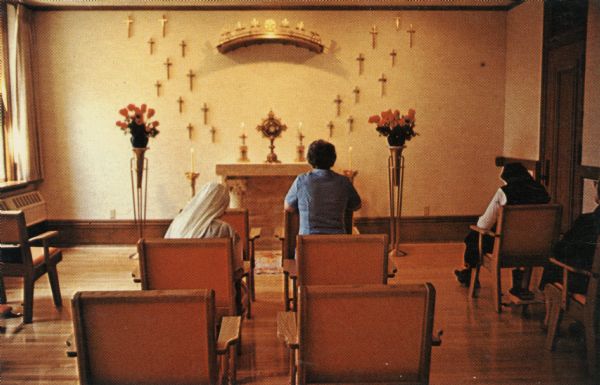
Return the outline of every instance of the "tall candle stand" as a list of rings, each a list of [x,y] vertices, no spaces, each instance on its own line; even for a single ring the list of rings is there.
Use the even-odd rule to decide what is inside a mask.
[[[143,238],[146,219],[147,200],[148,172],[148,160],[145,156],[145,152],[149,149],[147,148],[132,148],[135,156],[130,159],[130,166],[131,182],[133,206],[134,220],[137,227],[139,238]],[[147,178],[143,178],[145,174]]]
[[[195,195],[196,191],[195,189],[196,185],[196,180],[199,175],[199,173],[191,171],[189,171],[184,173],[186,177],[190,182],[191,191],[191,195],[192,199]]]
[[[247,137],[247,136],[244,132],[243,134],[238,137],[242,140],[242,145],[240,145],[239,149],[240,153],[240,157],[237,162],[249,162],[249,159],[247,155],[248,148],[245,142]]]
[[[359,171],[350,169],[346,169],[342,171],[344,176],[346,176],[350,181],[353,184],[355,178]],[[353,234],[357,234],[359,233],[357,229],[354,225],[354,216],[352,216],[352,232]],[[349,215],[345,215],[345,219],[349,217]]]
[[[402,208],[403,185],[404,177],[404,158],[401,152],[406,146],[389,146],[390,152],[388,160],[388,168],[390,219],[390,247],[392,256],[406,256],[407,253],[399,249],[400,227],[400,223]]]
[[[297,146],[297,156],[295,160],[297,162],[306,162],[306,159],[304,154],[305,152],[305,147],[303,144],[303,139],[306,137],[299,130],[298,135],[299,143]]]

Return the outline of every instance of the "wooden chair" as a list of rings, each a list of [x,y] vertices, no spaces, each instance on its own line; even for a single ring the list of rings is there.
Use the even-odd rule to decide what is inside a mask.
[[[295,312],[297,308],[297,287],[307,285],[377,284],[386,284],[389,272],[388,265],[388,236],[383,234],[344,235],[298,235],[297,240],[297,253],[296,260],[287,260],[287,274],[292,283],[292,297],[289,296],[289,286],[284,279],[284,302],[290,305]],[[290,307],[286,306],[286,312]]]
[[[299,233],[299,213],[296,211],[292,212],[284,210],[283,222],[283,226],[276,228],[274,236],[282,242],[282,264],[287,260],[295,258],[296,242],[296,238]],[[353,212],[348,210],[345,214],[345,230],[346,234],[352,234]]]
[[[290,349],[290,367],[291,383],[295,384],[297,374],[299,384],[326,383],[387,384],[428,384],[431,353],[431,348],[434,343],[432,335],[435,301],[435,288],[429,283],[419,285],[353,285],[331,286],[300,286],[299,313],[287,312],[278,314],[278,335]],[[437,336],[436,345],[442,343]]]
[[[31,323],[33,316],[33,298],[35,281],[47,272],[51,288],[54,303],[56,307],[62,306],[62,302],[56,265],[62,260],[62,253],[60,249],[49,246],[49,240],[59,234],[55,231],[49,231],[31,238],[28,237],[24,214],[22,211],[0,211],[0,249],[2,256],[0,263],[0,303],[4,304],[7,300],[2,277],[10,276],[23,278],[24,323]],[[35,247],[31,246],[41,243],[41,247]]]
[[[250,292],[251,300],[255,300],[255,278],[254,274],[255,264],[255,240],[261,237],[261,227],[249,227],[249,214],[247,209],[231,208],[226,210],[225,214],[220,219],[231,225],[240,237],[242,244],[242,248],[244,263],[244,276]]]
[[[494,284],[494,305],[497,312],[501,312],[502,301],[501,268],[512,268],[544,266],[548,263],[552,248],[558,237],[560,229],[562,207],[558,204],[540,204],[538,205],[509,205],[501,207],[496,227],[496,232],[489,231],[472,225],[470,228],[480,233],[480,262],[471,278],[469,293],[469,297],[475,297],[475,288],[481,265],[491,271]],[[494,237],[494,247],[491,253],[481,253],[482,235],[488,235]],[[509,294],[510,303],[525,305],[541,301],[537,300],[526,301]],[[525,281],[528,285],[530,273]]]
[[[130,384],[148,385],[153,384],[216,384],[218,378],[228,376],[235,382],[236,364],[235,349],[240,330],[241,317],[227,317],[223,319],[219,332],[216,337],[214,294],[212,290],[163,290],[157,291],[105,291],[76,293],[71,301],[80,381],[82,385],[101,384],[121,385]],[[221,377],[219,371],[218,356],[221,361]]]
[[[231,238],[201,239],[169,239],[157,238],[155,239],[139,239],[138,245],[142,290],[204,289],[211,289],[215,291],[215,298],[217,321],[224,316],[242,315],[236,310],[234,272],[234,257]],[[242,304],[246,306],[245,313],[249,312],[250,300]]]
[[[589,271],[571,266],[550,257],[550,262],[563,268],[563,280],[559,283],[550,283],[545,286],[544,292],[549,301],[548,333],[546,340],[546,349],[555,350],[557,332],[564,314],[584,324],[588,370],[591,375],[598,377],[598,362],[597,345],[599,332],[597,320],[599,308],[598,299],[600,295],[600,247],[596,246],[592,267]],[[569,290],[568,279],[571,274],[577,274],[588,278],[588,282],[586,294],[573,293]],[[600,244],[600,236],[596,244]]]

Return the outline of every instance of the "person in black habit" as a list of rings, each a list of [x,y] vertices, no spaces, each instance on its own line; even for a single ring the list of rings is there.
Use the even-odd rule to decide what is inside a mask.
[[[594,181],[595,193],[594,200],[597,205],[593,212],[581,214],[575,221],[570,229],[566,232],[562,238],[553,248],[553,256],[560,261],[566,264],[580,269],[591,270],[595,251],[597,246],[597,239],[600,234],[600,180]],[[563,277],[562,268],[550,263],[544,270],[540,284],[540,288],[542,291],[547,283],[562,282]],[[581,274],[569,274],[568,283],[569,291],[575,293],[585,294],[587,290],[588,277]]]
[[[535,181],[524,166],[520,163],[508,163],[503,167],[500,177],[506,184],[499,188],[496,192],[484,213],[477,222],[478,227],[494,231],[500,207],[506,205],[539,204],[550,202],[550,197],[545,188],[539,182]],[[472,269],[476,267],[480,258],[478,246],[479,238],[479,233],[471,230],[467,235],[464,241],[466,248],[464,254],[464,268],[454,272],[458,281],[464,286],[469,286]],[[513,269],[512,273],[513,281],[513,287],[509,290],[513,294],[520,297],[525,297],[531,293],[526,289],[521,287],[523,271],[519,269]],[[482,245],[484,253],[491,252],[493,248],[494,238],[484,234]],[[479,282],[476,282],[476,287],[479,287]]]

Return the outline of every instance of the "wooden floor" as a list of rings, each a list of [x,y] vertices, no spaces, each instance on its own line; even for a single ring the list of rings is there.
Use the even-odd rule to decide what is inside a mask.
[[[585,354],[581,335],[576,328],[564,329],[554,354],[543,349],[545,333],[540,326],[545,311],[542,306],[531,307],[529,317],[523,318],[519,309],[509,309],[499,315],[492,310],[490,283],[490,275],[482,271],[480,298],[471,301],[467,299],[467,290],[458,285],[452,274],[453,268],[460,265],[462,248],[459,244],[428,244],[424,245],[402,245],[408,256],[397,259],[399,274],[390,282],[433,282],[437,292],[435,328],[444,330],[442,346],[433,349],[431,367],[431,384],[593,384],[585,374]],[[64,261],[58,266],[64,306],[60,311],[53,307],[48,281],[44,276],[36,285],[33,325],[22,325],[20,319],[0,320],[0,384],[77,384],[76,359],[66,357],[64,341],[72,331],[69,299],[77,290],[102,290],[139,289],[139,285],[132,283],[130,272],[136,261],[128,258],[133,248],[66,248]],[[281,275],[259,275],[256,279],[257,292],[253,319],[243,321],[244,351],[239,363],[238,378],[241,384],[286,384],[288,367],[286,351],[276,337],[276,313],[283,309]],[[6,281],[9,304],[19,309],[21,299],[20,280],[7,277]]]

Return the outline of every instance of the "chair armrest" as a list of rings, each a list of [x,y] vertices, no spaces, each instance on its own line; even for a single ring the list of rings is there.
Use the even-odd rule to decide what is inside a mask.
[[[598,278],[600,276],[598,273],[594,273],[587,270],[574,267],[564,263],[556,259],[551,257],[552,258],[549,258],[550,263],[551,263],[560,267],[569,272],[584,275],[588,277]]]
[[[277,315],[277,337],[285,343],[288,347],[292,349],[296,349],[299,347],[298,338],[298,330],[295,312],[279,312]]]
[[[43,233],[29,239],[29,243],[31,243],[42,242],[55,237],[59,235],[58,231],[48,231]]]
[[[481,228],[475,225],[470,225],[470,229],[479,233],[483,235],[488,235],[492,237],[498,237],[499,235],[489,230]]]
[[[283,241],[285,238],[284,232],[284,228],[281,226],[275,228],[274,236],[280,240]]]
[[[252,242],[257,239],[261,237],[262,229],[261,227],[251,227],[249,235],[249,241]]]
[[[297,267],[296,260],[294,259],[284,259],[283,262],[283,271],[293,278],[297,277]]]
[[[442,342],[441,336],[443,335],[443,330],[438,330],[437,333],[432,336],[432,346],[441,346]]]
[[[66,353],[68,357],[77,357],[77,350],[75,342],[74,336],[75,335],[71,334],[67,337],[66,344],[67,348]]]
[[[241,323],[241,316],[227,316],[222,318],[222,320],[217,341],[217,354],[225,354],[227,351],[229,346],[238,342],[240,337]]]

